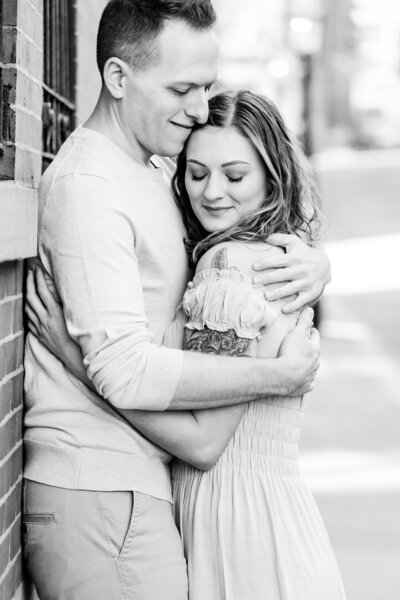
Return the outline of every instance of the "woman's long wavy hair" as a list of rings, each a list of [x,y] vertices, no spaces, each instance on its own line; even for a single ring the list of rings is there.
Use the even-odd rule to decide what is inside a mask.
[[[311,245],[317,239],[321,224],[321,214],[319,206],[319,197],[313,173],[298,142],[288,130],[278,110],[272,101],[261,95],[246,91],[222,92],[209,100],[209,116],[206,124],[197,126],[195,130],[208,126],[224,128],[233,128],[250,141],[261,157],[265,166],[267,177],[266,197],[259,209],[243,217],[229,229],[209,234],[202,226],[193,212],[185,186],[186,158],[187,142],[177,160],[177,168],[172,181],[173,190],[187,230],[186,248],[194,265],[206,250],[219,243],[230,240],[240,240],[244,241],[265,240],[272,233],[293,233],[299,235]]]

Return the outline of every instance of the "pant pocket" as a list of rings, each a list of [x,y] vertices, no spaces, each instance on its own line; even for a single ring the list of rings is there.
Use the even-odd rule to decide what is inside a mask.
[[[24,548],[28,546],[28,543],[37,543],[37,539],[47,535],[47,529],[50,534],[54,528],[56,521],[55,513],[49,512],[50,513],[38,512],[24,512],[22,516],[22,541]]]
[[[121,557],[126,547],[134,535],[134,517],[137,511],[137,501],[136,494],[131,491],[124,491],[120,492],[96,492],[97,502],[103,524],[106,537],[109,543],[110,550],[112,557]]]
[[[24,513],[22,519],[23,524],[30,525],[28,524],[43,525],[47,525],[55,523],[55,513]]]

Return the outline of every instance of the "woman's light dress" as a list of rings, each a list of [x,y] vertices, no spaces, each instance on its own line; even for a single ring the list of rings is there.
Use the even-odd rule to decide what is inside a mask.
[[[298,445],[304,406],[300,398],[275,397],[249,403],[238,428],[216,465],[205,473],[177,460],[172,467],[174,502],[176,521],[181,533],[188,565],[190,600],[343,600],[345,595],[337,565],[325,528],[314,500],[299,474]],[[220,331],[234,330],[241,338],[258,339],[263,326],[268,336],[268,326],[276,317],[282,306],[278,303],[267,303],[261,289],[255,287],[235,269],[210,269],[198,273],[186,291],[183,305],[189,319],[187,327],[200,330],[206,327]]]

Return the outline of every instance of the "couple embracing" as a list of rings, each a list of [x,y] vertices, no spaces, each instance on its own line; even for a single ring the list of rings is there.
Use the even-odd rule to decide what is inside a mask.
[[[312,387],[319,360],[318,334],[312,327],[312,310],[304,307],[317,299],[329,279],[329,264],[323,252],[313,246],[319,215],[315,184],[301,151],[272,102],[248,91],[220,93],[209,100],[210,89],[217,78],[218,46],[212,29],[216,18],[209,0],[111,0],[104,10],[98,31],[97,58],[102,80],[101,94],[91,117],[68,138],[42,179],[38,254],[41,262],[28,274],[25,441],[24,534],[26,564],[41,600],[267,600],[343,600],[344,592],[329,541],[314,501],[298,474],[297,444],[307,393]],[[175,164],[159,157],[178,157]]]

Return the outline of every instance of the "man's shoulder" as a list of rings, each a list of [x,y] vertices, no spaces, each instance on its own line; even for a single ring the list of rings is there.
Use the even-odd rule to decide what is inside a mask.
[[[76,175],[87,175],[107,179],[112,172],[110,157],[101,147],[92,140],[79,136],[79,127],[66,140],[59,150],[53,161],[42,176],[41,187],[45,187],[54,183],[66,177]]]

